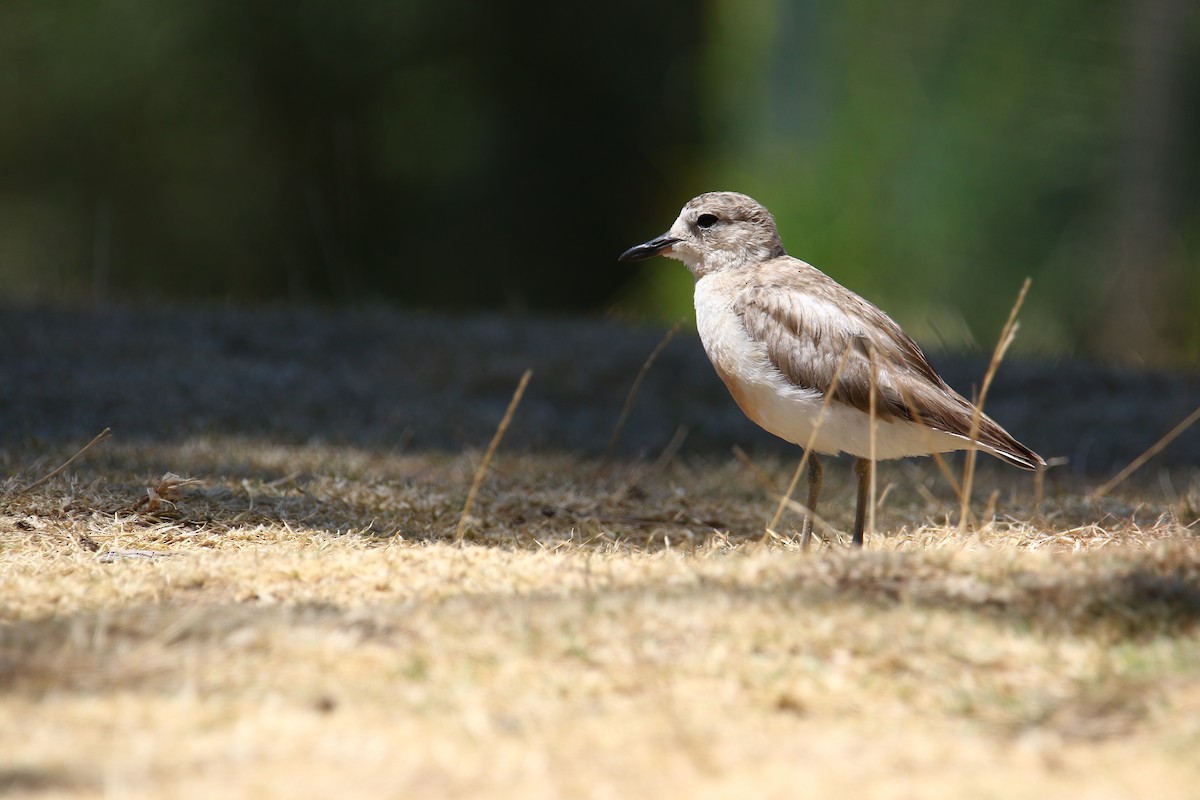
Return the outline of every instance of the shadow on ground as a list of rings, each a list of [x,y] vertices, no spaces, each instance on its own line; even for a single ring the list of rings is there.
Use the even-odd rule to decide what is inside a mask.
[[[534,376],[506,439],[505,448],[596,454],[605,450],[632,382],[664,331],[603,321],[536,318],[434,316],[381,308],[334,311],[314,308],[56,310],[9,308],[0,318],[0,447],[11,471],[14,451],[82,443],[107,426],[123,441],[185,442],[200,436],[241,436],[284,443],[350,444],[383,453],[483,448],[499,421],[523,370],[533,368]],[[992,388],[987,411],[1046,457],[1067,457],[1076,473],[1106,474],[1131,460],[1200,404],[1200,375],[1061,362],[1006,363]],[[727,453],[734,443],[761,453],[789,453],[792,449],[745,421],[713,373],[693,331],[687,329],[666,347],[648,374],[618,445],[623,456],[655,455],[682,431],[681,455]],[[968,396],[985,369],[986,355],[931,357],[950,383]],[[1155,458],[1160,465],[1200,463],[1199,425]]]

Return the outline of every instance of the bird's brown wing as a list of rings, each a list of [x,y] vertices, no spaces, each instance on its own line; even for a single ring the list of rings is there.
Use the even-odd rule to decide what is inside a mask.
[[[814,268],[789,257],[765,264],[756,280],[738,292],[733,307],[751,338],[765,346],[767,357],[786,380],[798,387],[827,393],[844,358],[832,399],[869,413],[872,382],[876,385],[875,414],[884,421],[898,419],[916,421],[932,429],[970,438],[974,405],[950,388],[930,365],[918,345],[886,314]],[[981,415],[976,440],[997,456],[1017,466],[1031,469],[1044,462],[1038,455],[1012,437],[986,415]]]

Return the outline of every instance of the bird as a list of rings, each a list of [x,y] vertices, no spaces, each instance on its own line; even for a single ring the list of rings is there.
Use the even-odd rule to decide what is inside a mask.
[[[811,265],[786,253],[773,216],[762,204],[742,193],[721,191],[702,194],[687,202],[668,232],[623,252],[618,261],[639,261],[661,255],[683,262],[693,275],[697,330],[706,354],[738,406],[751,421],[783,440],[808,449],[808,504],[800,540],[807,545],[822,485],[822,467],[817,455],[852,454],[858,481],[853,546],[863,547],[868,490],[875,461],[933,454],[974,448],[1027,471],[1043,468],[1046,462],[952,388],[937,374],[916,342],[885,312]]]

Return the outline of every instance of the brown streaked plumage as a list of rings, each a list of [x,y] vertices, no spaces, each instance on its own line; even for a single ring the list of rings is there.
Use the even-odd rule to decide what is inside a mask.
[[[821,485],[821,469],[815,454],[847,452],[858,458],[859,486],[854,543],[863,544],[863,499],[873,457],[882,460],[976,447],[1022,469],[1036,469],[1046,462],[982,413],[974,439],[970,435],[976,408],[941,379],[916,344],[888,315],[812,266],[786,254],[771,213],[751,198],[731,191],[702,194],[686,204],[672,228],[664,235],[626,251],[620,260],[639,260],[660,254],[683,261],[696,278],[695,299],[699,332],[706,351],[740,408],[758,425],[788,441],[807,447],[811,439],[809,508],[814,510]],[[875,385],[875,444],[870,450],[871,383]],[[832,386],[829,406],[813,440],[815,424]],[[811,519],[805,521],[803,539],[811,533]]]

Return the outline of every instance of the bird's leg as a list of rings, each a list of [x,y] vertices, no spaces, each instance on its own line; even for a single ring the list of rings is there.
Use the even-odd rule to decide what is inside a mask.
[[[862,547],[864,543],[864,529],[866,518],[867,505],[870,501],[869,494],[869,486],[873,463],[867,458],[857,458],[855,466],[855,470],[858,477],[857,508],[852,543],[856,547]]]
[[[822,467],[815,453],[809,451],[808,456],[808,476],[809,490],[807,504],[807,512],[803,523],[800,542],[801,549],[806,551],[810,542],[814,523],[813,516],[816,512],[817,503],[822,485]]]

